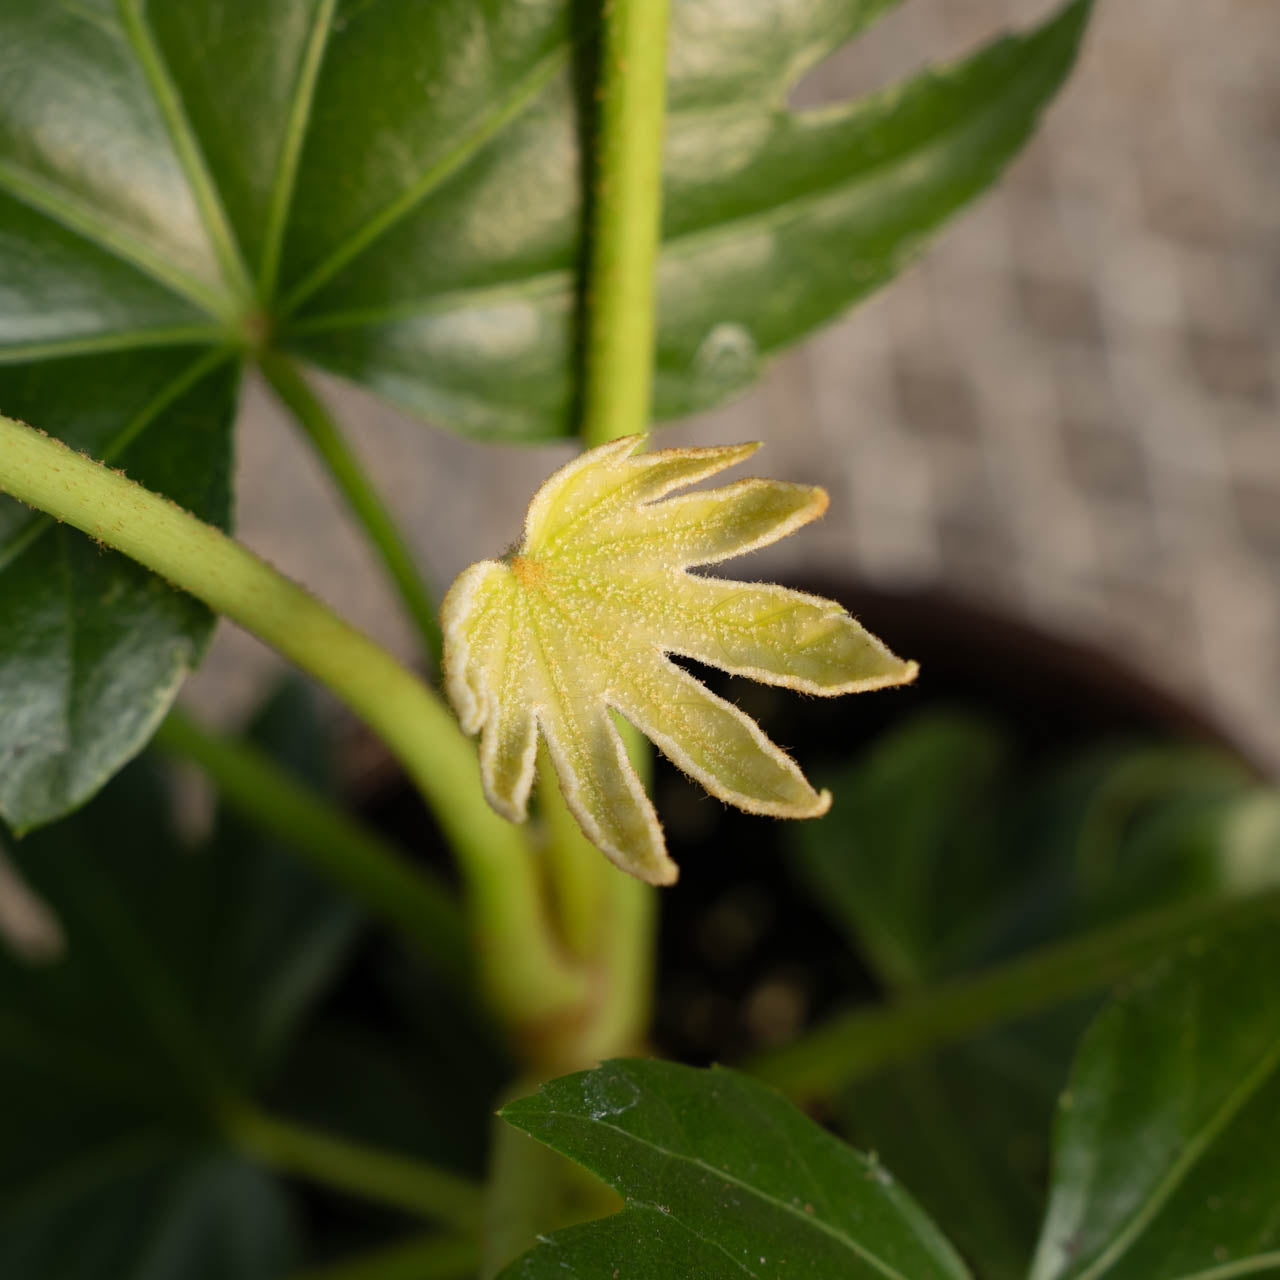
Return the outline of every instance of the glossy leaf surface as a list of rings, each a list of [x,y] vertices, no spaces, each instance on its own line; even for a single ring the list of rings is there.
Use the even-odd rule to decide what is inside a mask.
[[[625,1198],[624,1212],[581,1227],[557,1232],[503,1272],[503,1280],[617,1277],[621,1280],[668,1280],[677,1275],[713,1280],[784,1276],[815,1280],[899,1277],[903,1280],[960,1280],[969,1274],[945,1240],[886,1169],[836,1140],[770,1089],[735,1073],[718,1069],[703,1071],[658,1061],[617,1061],[545,1084],[538,1094],[507,1106],[502,1114],[509,1122],[602,1177]]]
[[[8,499],[0,498],[0,816],[19,831],[49,821],[80,804],[147,741],[187,673],[197,664],[215,620],[205,607],[134,564]],[[79,448],[105,459],[214,524],[227,526],[231,507],[231,422],[234,410],[235,370],[186,349],[0,367],[0,401],[9,413],[43,425]]]
[[[667,496],[751,456],[757,445],[639,452],[645,441],[631,437],[592,449],[548,478],[530,504],[521,545],[508,559],[473,564],[453,584],[442,607],[446,685],[465,732],[482,734],[480,768],[492,807],[514,822],[526,819],[539,738],[545,739],[567,803],[588,837],[620,867],[655,884],[671,883],[676,877],[655,812],[630,761],[612,713],[623,716],[711,794],[749,812],[795,819],[825,813],[831,796],[813,790],[794,762],[744,714],[669,659],[675,653],[763,682],[828,697],[912,681],[916,667],[895,657],[836,603],[782,587],[700,577],[686,571],[769,545],[823,514],[827,494],[815,487],[756,479],[673,497]]]
[[[236,363],[261,347],[280,347],[362,382],[432,421],[478,436],[532,439],[571,432],[585,162],[592,70],[589,13],[569,0],[183,0],[0,0],[0,411],[67,438],[216,522],[225,522]],[[672,96],[658,373],[658,410],[667,415],[714,403],[751,381],[765,355],[795,340],[894,274],[924,234],[991,181],[1021,144],[1070,67],[1088,5],[1079,0],[1041,29],[863,103],[815,113],[788,112],[784,97],[805,69],[871,24],[894,0],[676,0],[670,66]],[[28,515],[0,500],[0,817],[25,829],[70,811],[140,748],[198,654],[210,623],[204,611],[68,534],[31,535]]]
[[[146,759],[133,766],[88,807],[57,827],[4,845],[4,850],[56,924],[62,947],[13,951],[0,938],[0,1090],[8,1101],[0,1157],[0,1272],[9,1280],[99,1280],[103,1275],[146,1276],[148,1280],[278,1280],[296,1261],[294,1209],[280,1182],[231,1152],[217,1132],[219,1113],[229,1098],[249,1096],[272,1083],[278,1059],[345,949],[353,922],[352,910],[287,852],[223,818],[208,846],[185,847],[168,824],[174,799]],[[299,732],[298,708],[276,704],[262,728],[306,772],[316,754],[314,724]]]
[[[1049,1210],[1032,1274],[1034,1280],[1215,1280],[1239,1276],[1280,1274],[1280,1002],[1274,997],[1280,965],[1280,912],[1258,925],[1199,942],[1124,993],[1102,1014],[1086,1038],[1060,1106],[1056,1134],[1054,1175]]]
[[[660,418],[711,406],[754,381],[766,359],[892,277],[945,218],[991,182],[1024,140],[1071,66],[1089,5],[1075,2],[1037,33],[994,45],[958,67],[921,76],[867,100],[809,112],[787,110],[786,95],[808,69],[891,7],[895,0],[677,0],[673,8],[655,403]],[[408,138],[448,139],[454,151],[435,165],[404,166],[415,142],[393,149],[355,147],[360,131],[342,120],[321,129],[324,145],[304,154],[301,189],[319,201],[330,198],[340,172],[340,204],[368,201],[347,240],[335,243],[327,214],[322,235],[304,227],[310,251],[298,258],[283,342],[322,365],[366,383],[416,413],[484,437],[527,438],[572,431],[583,186],[581,79],[591,57],[568,48],[557,25],[567,5],[500,6],[490,22],[469,5],[445,4],[441,11],[471,10],[456,26],[469,57],[453,60],[456,80],[479,72],[504,87],[438,133],[432,100],[422,100],[417,81],[435,74],[405,43],[395,57],[376,53],[385,82],[403,84]],[[364,9],[331,44],[335,78],[344,58],[406,18],[413,0]],[[516,26],[530,31],[517,74],[507,58]],[[335,103],[325,68],[318,103]]]
[[[886,987],[902,993],[1005,960],[1095,926],[1118,926],[1125,916],[1210,897],[1262,891],[1280,882],[1280,797],[1232,759],[1200,747],[1173,744],[1116,746],[1029,765],[1001,725],[972,715],[939,711],[908,718],[828,783],[841,802],[828,818],[793,830],[798,862],[816,895]],[[1033,1253],[1047,1195],[1050,1125],[1077,1043],[1097,1003],[1085,999],[879,1074],[844,1091],[837,1104],[841,1132],[894,1167],[983,1280],[1023,1280]]]

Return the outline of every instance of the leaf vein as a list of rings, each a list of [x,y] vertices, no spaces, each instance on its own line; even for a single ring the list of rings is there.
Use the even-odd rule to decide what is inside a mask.
[[[753,210],[737,217],[664,237],[660,245],[659,271],[671,260],[687,259],[723,243],[732,243],[742,237],[772,231],[838,202],[887,168],[906,166],[953,137],[982,123],[986,117],[1001,110],[1011,89],[1043,71],[1044,55],[1020,67],[1011,81],[998,85],[998,92],[949,117],[947,128],[908,148],[881,157],[837,181],[762,209]],[[298,333],[364,327],[427,314],[467,309],[486,299],[519,298],[572,293],[576,276],[572,269],[562,268],[472,288],[466,286],[386,308],[371,308],[312,316],[293,328]],[[840,113],[850,116],[869,112],[878,102],[891,100],[901,87],[896,86],[883,93],[813,113],[786,113],[791,121],[829,124]],[[1059,61],[1063,55],[1052,45],[1050,51]]]
[[[156,252],[144,240],[117,226],[95,209],[78,201],[49,183],[9,162],[0,160],[0,191],[89,242],[116,260],[134,268],[188,300],[215,318],[226,319],[231,311],[228,300],[210,286]]]
[[[699,1157],[670,1149],[651,1139],[641,1137],[605,1120],[591,1120],[588,1124],[597,1125],[618,1135],[625,1141],[650,1150],[671,1161],[692,1166],[707,1173],[714,1179],[745,1192],[755,1199],[771,1205],[810,1228],[828,1236],[889,1280],[910,1280],[907,1276],[860,1244],[839,1227],[813,1216],[754,1186],[724,1169],[718,1169]],[[570,1121],[585,1122],[582,1115],[553,1108],[544,1114]]]
[[[118,0],[119,10],[127,39],[143,73],[165,125],[229,288],[241,301],[249,296],[249,277],[241,252],[176,86],[164,61],[159,46],[143,14],[142,0]]]
[[[1094,1280],[1105,1273],[1135,1242],[1176,1191],[1186,1176],[1213,1143],[1280,1066],[1280,1040],[1277,1040],[1249,1073],[1227,1096],[1198,1134],[1188,1141],[1182,1153],[1125,1226],[1092,1265],[1078,1275],[1077,1280]]]
[[[315,16],[296,84],[267,213],[266,233],[259,273],[259,294],[265,300],[273,294],[276,285],[286,229],[294,198],[301,155],[311,120],[319,74],[332,29],[337,0],[318,0]]]
[[[434,190],[471,158],[490,139],[525,110],[568,60],[570,46],[566,43],[545,57],[515,85],[511,94],[483,115],[473,128],[421,175],[417,181],[350,235],[314,267],[289,293],[279,310],[283,316],[291,313],[338,272],[411,212]]]

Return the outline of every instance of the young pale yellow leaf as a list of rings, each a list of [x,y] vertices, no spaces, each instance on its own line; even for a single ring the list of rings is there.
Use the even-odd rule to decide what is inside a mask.
[[[748,458],[758,444],[640,452],[644,439],[632,436],[588,451],[545,481],[528,510],[522,544],[504,559],[478,562],[458,576],[443,604],[447,689],[467,733],[482,733],[480,753],[485,790],[493,807],[514,822],[526,819],[539,733],[544,737],[568,804],[590,840],[623,869],[653,884],[670,884],[678,877],[654,810],[627,756],[613,715],[618,713],[653,741],[669,759],[720,799],[753,813],[790,818],[816,817],[828,810],[830,794],[813,790],[793,760],[766,737],[757,724],[669,659],[673,653],[764,682],[828,697],[912,681],[917,665],[900,660],[834,602],[778,586],[702,577],[686,572],[774,542],[824,513],[828,499],[821,488],[755,478],[674,497],[665,496]]]

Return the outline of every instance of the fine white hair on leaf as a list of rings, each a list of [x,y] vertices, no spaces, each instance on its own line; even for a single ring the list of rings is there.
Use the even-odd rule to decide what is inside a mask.
[[[831,796],[810,786],[796,763],[738,708],[715,695],[669,657],[678,654],[737,675],[811,694],[832,696],[910,682],[917,666],[898,658],[835,602],[777,585],[708,578],[688,571],[769,545],[824,514],[828,497],[821,488],[752,477],[717,488],[674,494],[753,455],[758,444],[642,451],[643,437],[627,437],[586,452],[548,478],[531,501],[520,547],[504,559],[478,562],[459,575],[443,603],[446,687],[465,732],[481,736],[480,757],[485,793],[496,810],[513,821],[525,820],[540,737],[544,740],[567,804],[588,838],[621,868],[655,885],[677,879],[656,813],[629,759],[612,713],[623,716],[711,794],[748,812],[787,818],[818,817],[830,807]]]

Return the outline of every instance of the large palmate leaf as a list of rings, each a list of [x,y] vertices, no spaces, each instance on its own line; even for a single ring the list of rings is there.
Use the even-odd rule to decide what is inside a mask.
[[[265,348],[283,349],[358,380],[431,420],[478,436],[531,439],[570,432],[590,100],[592,6],[560,0],[193,0],[0,0],[0,410],[102,453],[211,520],[227,516],[225,476],[235,365]],[[1041,28],[863,102],[802,114],[785,109],[786,93],[808,67],[867,27],[893,0],[675,0],[656,398],[661,415],[712,404],[749,382],[764,356],[803,335],[891,276],[930,230],[989,183],[1025,139],[1072,64],[1089,3],[1075,0]],[[24,829],[73,808],[139,747],[197,652],[209,619],[129,568],[53,534],[29,535],[26,514],[0,504],[0,815]]]
[[[589,1072],[564,1077],[504,1109],[504,1119],[600,1176],[625,1198],[625,1211],[593,1223],[555,1233],[503,1272],[503,1280],[595,1280],[616,1275],[621,1280],[671,1280],[676,1276],[715,1280],[784,1276],[800,1280],[884,1280],[964,1280],[969,1273],[951,1247],[884,1167],[833,1138],[773,1091],[737,1073],[718,1069],[706,1071],[655,1061],[613,1061]]]
[[[455,97],[399,32],[411,0],[382,2],[354,15],[325,62],[296,207],[309,211],[286,266],[292,310],[281,336],[290,348],[373,387],[417,413],[481,435],[523,438],[571,431],[583,168],[578,80],[588,58],[570,54],[556,26],[569,4],[502,5],[488,22],[465,1],[431,6],[472,57],[453,59],[448,76],[472,81],[476,65],[501,92],[486,94],[475,110],[440,119],[432,104]],[[663,240],[660,261],[656,409],[661,418],[714,404],[756,378],[764,358],[828,319],[897,273],[930,230],[991,181],[1021,143],[1070,68],[1089,6],[1079,0],[1029,37],[997,43],[965,64],[910,81],[864,101],[802,114],[785,109],[786,95],[805,70],[895,5],[891,0],[678,0],[673,7]],[[370,59],[384,83],[401,86],[390,103],[363,104],[355,118],[336,105],[350,89],[356,55]],[[412,121],[408,138],[361,153],[350,145],[368,118]],[[519,30],[528,31],[516,69],[502,62]],[[320,214],[340,172],[339,217]],[[438,98],[423,101],[422,84],[438,84]],[[406,154],[429,157],[428,164],[405,165]],[[386,31],[397,31],[395,53],[387,52]]]
[[[57,921],[64,951],[41,959],[12,954],[0,938],[0,1092],[6,1100],[0,1158],[0,1273],[8,1280],[99,1280],[105,1276],[145,1276],[150,1280],[279,1280],[295,1262],[297,1243],[290,1198],[280,1183],[236,1153],[218,1131],[227,1106],[270,1085],[283,1051],[344,950],[353,926],[353,910],[291,855],[230,819],[219,818],[208,846],[184,848],[168,823],[174,800],[148,761],[135,764],[83,811],[56,827],[7,845],[6,852]],[[318,735],[295,703],[276,703],[260,728],[272,744],[287,744],[295,765],[313,774]]]
[[[566,801],[588,837],[620,867],[655,884],[676,879],[656,813],[630,760],[612,713],[621,714],[714,796],[749,812],[793,819],[819,816],[830,806],[830,794],[813,790],[792,759],[771,742],[751,719],[670,660],[673,653],[769,684],[827,696],[881,688],[914,680],[917,667],[894,656],[835,602],[774,585],[698,577],[686,571],[766,546],[821,515],[828,503],[824,490],[758,478],[675,497],[666,496],[750,457],[758,445],[642,452],[643,438],[630,437],[592,449],[544,482],[530,505],[520,547],[505,560],[479,562],[460,574],[442,605],[447,686],[465,732],[483,732],[480,756],[485,791],[493,807],[513,821],[525,820],[539,737],[545,740]]]
[[[1216,1280],[1249,1275],[1280,1276],[1280,1002],[1275,998],[1280,962],[1280,912],[1250,927],[1199,942],[1117,998],[1086,1037],[1059,1110],[1051,1201],[1032,1274],[1033,1280]]]

